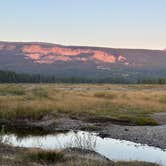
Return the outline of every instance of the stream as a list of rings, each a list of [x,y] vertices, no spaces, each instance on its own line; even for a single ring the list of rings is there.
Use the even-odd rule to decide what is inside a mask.
[[[97,133],[93,133],[80,131],[76,132],[72,131],[70,131],[66,133],[50,134],[42,136],[35,136],[31,135],[20,137],[15,134],[5,134],[1,136],[2,138],[1,137],[2,142],[9,144],[13,146],[24,147],[33,147],[52,150],[57,149],[61,149],[73,147],[92,150],[112,160],[117,161],[121,160],[126,161],[135,161],[133,160],[142,161],[153,162],[161,164],[164,166],[166,166],[166,151],[162,150],[159,148],[153,147],[132,142],[128,141],[109,138],[103,138],[99,137]]]

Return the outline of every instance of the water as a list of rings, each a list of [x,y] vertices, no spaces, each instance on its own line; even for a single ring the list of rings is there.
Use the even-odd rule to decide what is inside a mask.
[[[158,148],[147,146],[149,145],[144,145],[127,141],[108,138],[104,138],[104,139],[98,136],[94,133],[84,132],[80,131],[76,133],[72,131],[65,133],[56,134],[41,136],[31,136],[21,137],[23,138],[18,137],[14,134],[3,135],[2,140],[7,142],[14,146],[25,147],[37,147],[45,149],[61,149],[69,147],[73,147],[84,148],[88,149],[93,150],[110,159],[115,161],[120,160],[130,161],[134,160],[151,162],[155,162],[166,166],[166,151],[164,151]]]

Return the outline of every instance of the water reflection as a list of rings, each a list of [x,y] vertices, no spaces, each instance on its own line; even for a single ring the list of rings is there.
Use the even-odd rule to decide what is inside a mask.
[[[59,149],[71,147],[83,148],[86,149],[93,150],[103,155],[112,160],[136,160],[141,161],[156,162],[161,164],[166,165],[166,151],[162,151],[161,149],[144,145],[139,144],[128,141],[122,141],[115,139],[108,138],[104,138],[104,139],[98,136],[94,133],[84,132],[80,131],[76,133],[72,131],[71,131],[67,133],[62,133],[49,135],[41,136],[31,136],[20,138],[18,137],[14,134],[3,135],[3,141],[8,140],[8,143],[12,144],[13,146],[26,147],[37,147],[45,149]]]

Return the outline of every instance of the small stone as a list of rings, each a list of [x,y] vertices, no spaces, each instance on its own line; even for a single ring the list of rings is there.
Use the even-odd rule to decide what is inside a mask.
[[[129,131],[129,129],[125,128],[125,131]]]

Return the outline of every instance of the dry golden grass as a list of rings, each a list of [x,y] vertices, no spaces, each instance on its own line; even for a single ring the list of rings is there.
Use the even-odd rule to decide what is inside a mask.
[[[54,164],[58,162],[62,162],[64,159],[64,153],[62,151],[50,150],[35,149],[31,149],[31,151],[30,149],[26,157],[28,159],[35,162],[48,163],[54,163]]]
[[[56,117],[61,114],[65,114],[68,116],[77,116],[81,115],[86,117],[90,115],[94,117],[110,117],[118,119],[122,119],[130,121],[133,123],[142,125],[147,124],[158,124],[149,116],[153,113],[166,111],[166,86],[162,85],[99,85],[79,84],[75,85],[67,84],[0,84],[0,118],[7,119],[22,119],[26,118],[31,119],[41,119],[44,115],[48,114],[52,114]]]

